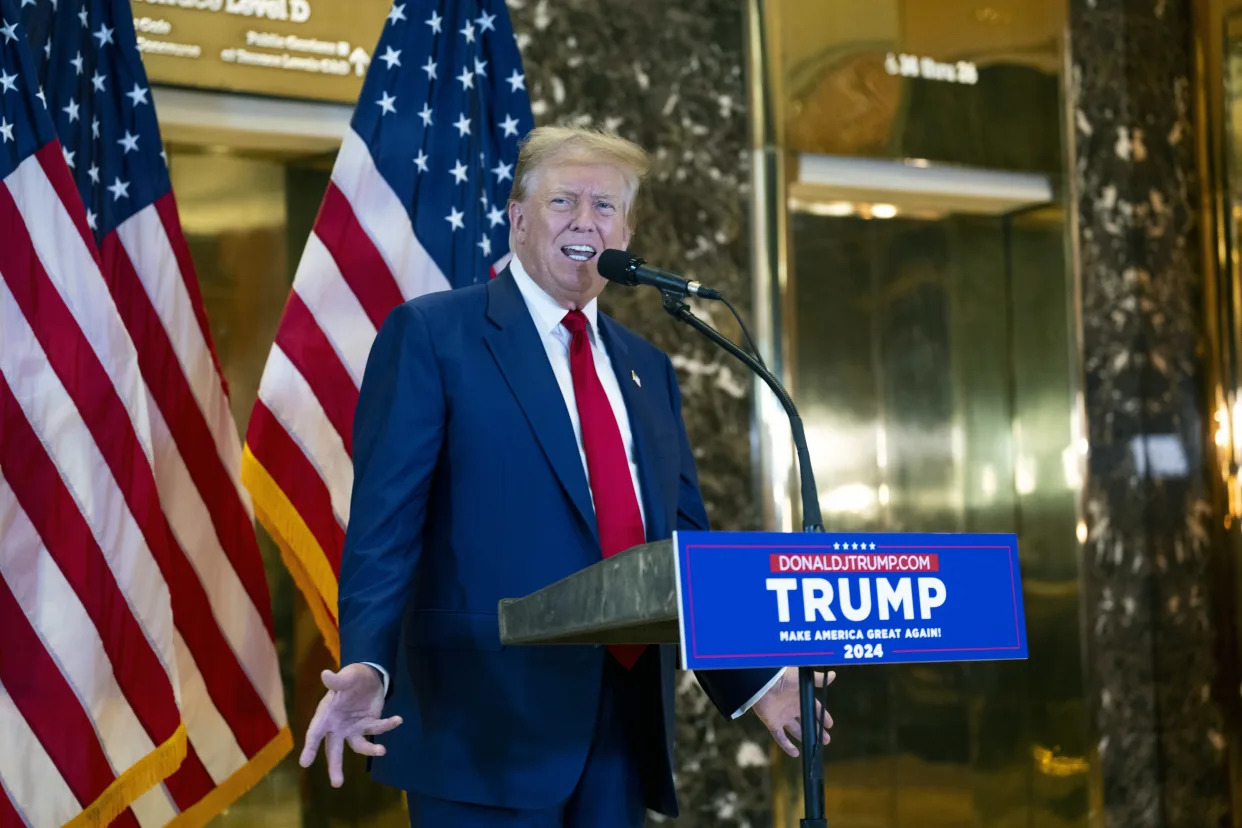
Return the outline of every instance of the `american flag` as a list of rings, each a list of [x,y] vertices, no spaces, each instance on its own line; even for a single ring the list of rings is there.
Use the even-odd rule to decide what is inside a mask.
[[[246,491],[240,484],[240,445],[172,193],[153,106],[127,0],[3,0],[5,71],[0,77],[0,104],[17,140],[0,144],[0,165],[10,197],[0,247],[3,319],[0,354],[7,386],[0,463],[8,488],[0,493],[0,521],[17,521],[0,542],[6,580],[24,609],[32,633],[12,653],[13,668],[30,659],[47,661],[45,679],[61,693],[17,711],[29,737],[16,765],[0,767],[7,802],[19,824],[58,825],[94,803],[110,774],[116,781],[106,813],[119,808],[119,825],[202,824],[234,801],[291,749],[267,588]],[[169,728],[182,733],[184,761],[143,767],[133,761],[152,745],[168,744]],[[40,629],[38,619],[77,621],[61,650],[53,645],[67,628]],[[0,666],[0,679],[16,702],[9,675]],[[66,732],[64,717],[75,719],[78,729]]]
[[[519,51],[503,0],[409,0],[392,5],[312,232],[302,256],[249,423],[242,476],[253,496],[256,516],[278,541],[293,577],[306,594],[330,649],[337,655],[337,582],[352,485],[351,431],[359,387],[371,345],[386,315],[398,304],[422,294],[484,281],[503,267],[508,255],[508,224],[505,211],[520,139],[534,126]]]

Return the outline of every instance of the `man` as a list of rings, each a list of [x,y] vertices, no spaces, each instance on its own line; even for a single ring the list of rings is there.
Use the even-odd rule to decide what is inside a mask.
[[[375,779],[406,790],[413,826],[568,828],[630,828],[643,825],[646,807],[672,815],[677,811],[672,775],[674,647],[501,646],[496,603],[532,592],[616,552],[685,529],[708,528],[669,358],[595,308],[605,283],[595,268],[600,252],[630,243],[635,195],[649,163],[641,148],[614,136],[567,128],[539,128],[522,145],[508,209],[513,261],[489,284],[420,297],[397,308],[382,326],[369,357],[355,418],[353,499],[340,576],[341,671],[323,673],[328,690],[309,728],[301,762],[308,767],[324,738],[332,785],[340,785],[343,744],[370,758]],[[696,677],[722,714],[734,717],[752,707],[787,753],[796,755],[799,707],[795,671],[705,671]]]

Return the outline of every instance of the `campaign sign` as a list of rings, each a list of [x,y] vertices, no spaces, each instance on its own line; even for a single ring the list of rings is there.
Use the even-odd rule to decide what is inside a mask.
[[[1027,642],[1016,538],[1013,534],[890,534],[675,532],[683,668],[704,669],[1015,659],[1027,658]]]

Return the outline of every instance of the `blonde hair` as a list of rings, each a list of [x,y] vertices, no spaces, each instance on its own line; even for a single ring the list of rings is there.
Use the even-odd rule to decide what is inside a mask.
[[[553,162],[567,163],[612,164],[619,168],[626,182],[624,212],[627,224],[632,231],[634,227],[634,205],[640,185],[650,169],[650,160],[647,152],[635,143],[614,134],[582,127],[542,126],[534,129],[522,140],[509,199],[510,203],[523,202],[532,188],[535,175],[544,167]]]

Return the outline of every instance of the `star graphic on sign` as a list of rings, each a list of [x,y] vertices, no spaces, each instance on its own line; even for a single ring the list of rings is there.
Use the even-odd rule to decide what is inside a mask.
[[[427,63],[422,68],[428,75],[429,80],[436,79],[437,75],[437,63],[435,62],[429,57]]]
[[[482,77],[486,77],[486,69],[487,63],[486,61],[482,61],[478,58],[474,58],[475,74]]]
[[[14,125],[9,123],[6,118],[0,118],[0,138],[2,138],[5,143],[15,140],[13,132]]]
[[[833,547],[835,551],[840,549],[840,543],[834,543]]]
[[[426,22],[432,29],[433,33],[437,34],[442,32],[442,28],[441,24],[443,19],[438,13],[433,11],[432,16]]]
[[[473,72],[468,69],[463,68],[463,71],[461,75],[457,76],[457,80],[463,84],[463,89],[469,89],[473,88],[473,79],[474,75]]]
[[[384,55],[380,56],[379,60],[384,60],[389,70],[395,65],[401,66],[399,58],[401,53],[400,50],[395,50],[390,46],[388,46]]]
[[[98,32],[94,33],[93,37],[98,38],[100,48],[107,44],[113,43],[113,37],[114,29],[109,29],[105,24],[101,24],[101,28]]]
[[[91,80],[95,90],[100,92],[104,91],[104,85],[105,77],[97,72],[93,76]]]
[[[456,183],[460,184],[465,182],[468,178],[468,168],[458,159],[454,168],[450,172],[456,179]]]
[[[422,119],[425,126],[432,126],[432,117],[433,113],[428,104],[425,104],[422,110],[418,114]]]
[[[491,244],[490,240],[487,236],[483,236],[481,242],[477,243],[481,249],[484,256],[491,256]]]
[[[483,15],[475,19],[475,22],[479,24],[481,32],[494,31],[494,22],[496,18],[495,14],[489,15],[485,13]]]
[[[511,86],[511,92],[515,92],[520,89],[525,89],[524,78],[524,74],[520,73],[517,69],[514,69],[512,75],[507,80]]]
[[[421,172],[428,172],[428,157],[424,151],[420,149],[418,156],[415,157],[414,162]]]
[[[12,22],[4,21],[5,25],[0,28],[0,35],[3,35],[6,44],[17,39],[16,32],[17,24]]]
[[[497,177],[498,182],[512,179],[512,164],[506,164],[500,161],[497,166],[491,170]]]
[[[405,4],[394,4],[387,18],[387,23],[394,23],[407,20],[404,13]]]
[[[80,76],[83,71],[83,66],[84,62],[80,50],[74,59],[69,62],[75,67],[76,74]]]
[[[76,122],[80,117],[79,113],[80,107],[78,103],[71,99],[70,103],[62,110],[66,113],[70,123]]]
[[[14,74],[10,75],[4,70],[0,68],[0,92],[17,91],[16,83],[15,82],[18,76]]]
[[[518,121],[509,114],[502,123],[501,126],[504,131],[504,136],[517,136],[518,132]]]
[[[93,230],[97,230],[97,217],[95,212],[88,208],[87,213],[87,218],[88,226]]]
[[[452,228],[451,232],[457,229],[464,229],[464,213],[452,207],[449,217],[447,215],[446,220],[451,224]]]
[[[141,103],[149,103],[146,96],[149,90],[142,88],[139,84],[135,83],[133,90],[125,94],[131,99],[133,106],[137,106]]]
[[[94,184],[100,184],[99,169],[97,165],[92,164],[92,166],[88,170],[88,174]]]
[[[876,545],[873,541],[871,544],[870,542],[870,548],[871,550],[875,550],[876,549]]]
[[[384,92],[381,99],[375,102],[380,106],[383,111],[382,114],[396,113],[395,102],[395,96],[390,95],[386,92]]]
[[[74,159],[75,153],[62,146],[62,152],[67,165],[71,169],[75,168],[75,164]]]
[[[88,27],[88,13],[85,7],[79,11],[78,17],[83,27]]]
[[[128,152],[138,150],[138,136],[132,134],[126,129],[125,136],[116,142],[123,147],[123,154],[128,154]]]
[[[106,188],[114,195],[114,201],[118,200],[122,197],[129,198],[128,190],[129,182],[122,182],[120,178],[116,177],[113,184]]]
[[[493,207],[488,211],[487,215],[490,227],[494,227],[503,224],[505,215],[503,210],[498,207]]]
[[[471,23],[467,23],[465,27],[459,32],[465,36],[467,43],[474,43],[475,35],[474,27]]]
[[[454,125],[459,131],[459,137],[463,137],[468,134],[470,134],[470,128],[471,120],[462,113],[457,121]]]

